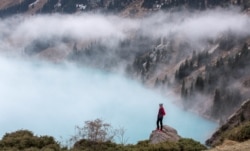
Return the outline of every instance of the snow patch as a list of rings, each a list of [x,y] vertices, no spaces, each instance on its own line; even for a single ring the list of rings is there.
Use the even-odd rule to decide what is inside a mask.
[[[212,54],[219,46],[219,44],[216,45],[209,50],[208,53],[208,54]]]
[[[76,8],[79,8],[81,10],[85,10],[87,7],[87,5],[80,4],[76,4]]]

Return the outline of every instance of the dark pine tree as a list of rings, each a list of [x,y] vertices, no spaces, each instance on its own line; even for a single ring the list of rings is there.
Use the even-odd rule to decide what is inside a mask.
[[[216,89],[214,94],[213,103],[212,111],[212,115],[214,118],[218,118],[220,114],[221,106],[221,97],[219,89]]]
[[[199,75],[196,79],[195,86],[195,88],[197,91],[201,91],[200,92],[204,90],[204,85],[205,83],[202,77],[200,76]]]

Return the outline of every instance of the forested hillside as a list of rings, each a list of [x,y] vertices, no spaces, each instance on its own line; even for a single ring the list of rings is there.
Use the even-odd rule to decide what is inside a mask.
[[[33,9],[37,7],[36,13],[53,13],[57,12],[62,13],[73,13],[81,11],[102,11],[107,13],[110,12],[121,12],[127,8],[130,7],[132,3],[138,4],[142,2],[140,9],[151,11],[166,10],[164,11],[175,10],[181,10],[185,9],[194,10],[203,10],[210,9],[218,7],[223,7],[238,6],[245,10],[249,8],[250,4],[250,0],[20,0],[22,1],[16,0],[12,0],[7,3],[3,1],[0,5],[0,17],[3,17],[20,13],[26,13],[29,9]],[[136,13],[133,11],[129,13]],[[38,4],[41,3],[41,5]]]

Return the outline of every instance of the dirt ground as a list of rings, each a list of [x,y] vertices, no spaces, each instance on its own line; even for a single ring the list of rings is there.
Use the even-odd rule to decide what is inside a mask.
[[[250,140],[240,143],[234,141],[226,140],[223,144],[212,149],[206,151],[250,151]]]

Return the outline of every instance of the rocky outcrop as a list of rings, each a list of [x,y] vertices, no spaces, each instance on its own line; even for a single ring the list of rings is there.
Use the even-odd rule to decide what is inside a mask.
[[[150,134],[149,143],[152,144],[156,144],[168,141],[175,142],[176,142],[181,138],[178,134],[177,130],[176,130],[173,128],[169,126],[165,125],[163,126],[163,131],[156,130],[152,131],[151,136]]]
[[[211,138],[206,141],[206,144],[210,146],[215,146],[220,142],[222,138],[222,134],[227,131],[231,129],[236,127],[245,122],[250,121],[250,99],[246,101],[245,101],[237,111],[232,115],[231,115],[226,123],[227,124],[222,125],[212,136]]]

